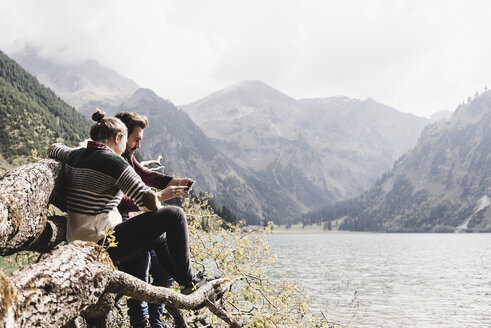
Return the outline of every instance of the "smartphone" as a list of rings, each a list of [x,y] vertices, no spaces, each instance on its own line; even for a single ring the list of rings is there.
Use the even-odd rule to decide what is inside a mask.
[[[189,191],[194,183],[194,181],[189,181],[191,182],[188,182],[185,189],[183,190],[188,191]]]

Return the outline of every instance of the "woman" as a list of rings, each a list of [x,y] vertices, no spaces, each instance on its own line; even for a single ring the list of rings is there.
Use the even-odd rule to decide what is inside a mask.
[[[172,277],[189,293],[193,285],[199,282],[199,278],[193,279],[190,262],[187,221],[184,213],[181,208],[173,206],[161,207],[156,193],[146,186],[130,165],[120,156],[125,150],[127,138],[127,128],[119,119],[112,117],[105,117],[105,113],[99,110],[92,115],[92,119],[97,122],[91,127],[90,134],[91,139],[85,148],[72,149],[61,144],[54,144],[48,148],[48,156],[65,162],[66,198],[68,218],[67,227],[67,241],[81,240],[101,242],[107,227],[115,232],[117,247],[109,248],[108,251],[113,261],[128,261],[153,249],[161,262],[166,264]],[[123,222],[116,208],[124,194],[131,198],[144,213]],[[177,194],[186,194],[185,186],[175,189]]]

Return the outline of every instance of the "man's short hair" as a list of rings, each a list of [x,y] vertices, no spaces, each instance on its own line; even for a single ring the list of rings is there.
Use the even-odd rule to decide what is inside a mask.
[[[135,112],[130,112],[124,111],[116,114],[115,117],[121,120],[126,126],[128,130],[128,135],[130,135],[137,126],[143,128],[141,129],[145,129],[148,124],[148,120],[146,116],[139,114]]]

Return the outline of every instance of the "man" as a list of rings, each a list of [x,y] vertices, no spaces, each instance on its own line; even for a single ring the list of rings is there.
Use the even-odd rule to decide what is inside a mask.
[[[163,190],[159,195],[159,201],[164,201],[173,198],[188,194],[186,185],[193,180],[187,178],[181,179],[174,178],[155,171],[148,170],[139,163],[134,156],[134,152],[140,147],[143,136],[144,130],[148,124],[148,120],[145,116],[132,112],[120,112],[115,117],[119,118],[126,126],[128,130],[128,138],[126,147],[126,151],[122,155],[140,176],[146,185]],[[149,272],[153,278],[153,284],[158,286],[171,287],[173,280],[167,272],[165,268],[165,263],[160,263],[152,250],[143,256],[127,262],[121,263],[122,269],[126,272],[135,276],[149,283]],[[132,299],[128,299],[128,313],[130,317],[130,325],[133,327],[143,327],[162,328],[161,318],[163,311],[163,304],[152,304]],[[138,208],[131,199],[124,197],[118,207],[119,211],[124,215],[131,216],[132,212],[138,211]]]

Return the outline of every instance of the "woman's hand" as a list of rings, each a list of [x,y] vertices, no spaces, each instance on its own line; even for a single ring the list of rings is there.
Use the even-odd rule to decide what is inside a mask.
[[[149,211],[153,212],[159,209],[161,205],[157,195],[154,191],[150,190],[144,193],[142,199],[143,204]]]
[[[49,155],[51,151],[55,146],[55,144],[50,145],[47,149],[47,154]]]
[[[183,195],[189,195],[189,194],[186,190],[186,185],[180,185],[178,186],[169,186],[162,190],[158,193],[158,197],[159,201],[165,201],[173,198],[178,197],[182,198]]]

